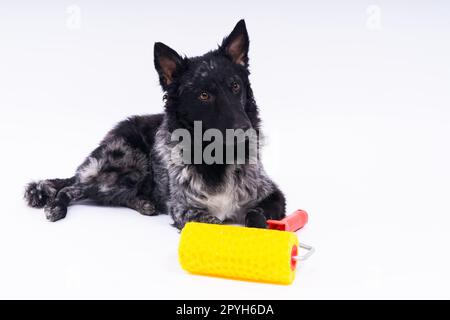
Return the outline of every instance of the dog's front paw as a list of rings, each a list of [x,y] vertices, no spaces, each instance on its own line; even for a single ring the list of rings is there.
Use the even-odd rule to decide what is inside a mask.
[[[184,212],[183,217],[186,222],[193,221],[198,221],[203,218],[201,217],[206,214],[207,214],[204,210],[196,209],[189,209]]]
[[[44,209],[44,211],[46,215],[47,220],[51,222],[54,222],[64,218],[66,216],[67,212],[67,206],[51,205],[50,206],[46,206]]]
[[[248,211],[246,215],[245,222],[245,226],[247,227],[262,228],[267,228],[267,225],[266,218],[261,208],[253,208]]]
[[[214,216],[210,215],[208,215],[202,222],[213,224],[222,224],[222,220],[221,220],[218,218]]]
[[[173,226],[174,226],[179,229],[183,229],[186,223],[191,222],[197,222],[215,224],[222,224],[222,220],[212,215],[205,210],[197,209],[189,209],[185,211],[184,212],[181,218],[182,219],[178,219],[174,220],[174,222]]]
[[[190,209],[185,212],[185,216],[186,222],[192,221],[199,222],[215,224],[221,224],[222,222],[220,219],[212,215],[205,210],[197,209]]]

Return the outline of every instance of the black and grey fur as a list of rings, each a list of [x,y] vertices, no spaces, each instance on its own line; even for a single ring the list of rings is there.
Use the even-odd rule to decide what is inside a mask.
[[[243,129],[254,128],[259,135],[260,129],[260,120],[248,77],[248,56],[249,40],[245,23],[242,19],[229,36],[225,38],[219,48],[200,57],[188,58],[179,56],[175,51],[161,43],[156,43],[154,48],[155,66],[163,89],[166,93],[165,113],[161,114],[132,117],[120,123],[106,135],[100,144],[78,168],[74,177],[66,179],[51,179],[30,183],[25,190],[25,199],[30,206],[44,209],[48,220],[56,221],[65,217],[70,204],[83,199],[90,199],[105,205],[129,207],[145,215],[170,213],[176,227],[180,229],[189,221],[220,223],[227,221],[244,224],[251,227],[266,227],[266,219],[282,219],[285,214],[285,200],[282,193],[266,174],[260,161],[242,164],[183,164],[174,160],[172,152],[177,142],[171,140],[171,133],[176,129],[182,128],[193,131],[193,121],[202,121],[203,129],[216,128],[223,132],[227,129]]]

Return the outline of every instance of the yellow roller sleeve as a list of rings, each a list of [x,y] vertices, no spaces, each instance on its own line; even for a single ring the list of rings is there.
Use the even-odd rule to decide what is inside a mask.
[[[297,253],[298,239],[295,233],[283,231],[242,227],[236,226],[220,225],[191,222],[186,224],[182,231],[179,246],[179,260],[182,267],[191,273],[253,281],[283,284],[290,284],[295,279],[295,266],[291,261],[292,252]]]

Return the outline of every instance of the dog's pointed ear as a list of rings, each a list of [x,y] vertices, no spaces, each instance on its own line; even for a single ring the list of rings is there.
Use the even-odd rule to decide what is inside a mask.
[[[238,22],[233,30],[229,36],[224,39],[221,46],[219,50],[233,61],[234,63],[248,67],[249,38],[246,27],[245,21],[243,19]]]
[[[154,45],[154,61],[155,67],[159,75],[160,83],[164,90],[172,83],[174,79],[181,71],[184,61],[183,59],[177,52],[166,45],[160,42],[156,42]]]

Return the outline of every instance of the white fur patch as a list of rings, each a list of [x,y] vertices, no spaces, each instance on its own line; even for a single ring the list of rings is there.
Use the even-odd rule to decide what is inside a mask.
[[[208,208],[209,213],[223,221],[226,219],[230,219],[234,217],[241,209],[236,200],[234,194],[235,193],[230,190],[222,192],[216,194],[207,196],[206,200],[202,201],[204,205]]]
[[[81,182],[84,183],[86,182],[97,175],[101,169],[104,163],[104,160],[100,159],[100,160],[95,159],[97,158],[90,157],[89,159],[89,163],[81,168],[79,172],[79,177]]]
[[[195,200],[200,203],[207,208],[209,213],[223,221],[226,219],[233,219],[242,209],[238,201],[237,196],[235,183],[233,178],[228,174],[226,181],[222,188],[219,192],[212,194],[202,192],[203,187],[203,183],[197,178],[191,179],[191,187],[199,191],[205,198],[200,199],[196,198]]]
[[[103,184],[101,186],[100,184],[99,191],[102,192],[107,192],[111,190],[112,189],[109,185]]]

